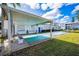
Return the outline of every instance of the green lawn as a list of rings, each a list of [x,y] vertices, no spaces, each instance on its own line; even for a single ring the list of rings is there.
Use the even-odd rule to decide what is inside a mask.
[[[69,30],[66,32],[78,33],[79,33],[79,30]]]
[[[10,55],[16,55],[16,56],[18,55],[22,56],[22,55],[26,56],[24,55],[29,56],[73,56],[78,55],[79,57],[79,33],[70,33],[68,34],[63,35],[59,36],[58,36],[55,38],[51,40],[47,41],[44,42],[34,46],[23,49],[13,53]]]

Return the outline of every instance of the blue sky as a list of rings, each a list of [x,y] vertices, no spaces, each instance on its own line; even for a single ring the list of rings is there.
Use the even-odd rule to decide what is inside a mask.
[[[62,14],[72,16],[72,14],[71,13],[74,8],[78,5],[79,5],[79,3],[75,3],[77,4],[68,5],[68,6],[65,5],[60,8],[60,10]]]
[[[18,8],[26,12],[28,12],[36,15],[41,16],[48,19],[53,19],[51,20],[55,19],[55,22],[66,23],[66,22],[70,22],[72,20],[72,16],[76,15],[74,14],[76,10],[79,10],[79,3],[25,3],[23,4],[22,4],[21,8]]]

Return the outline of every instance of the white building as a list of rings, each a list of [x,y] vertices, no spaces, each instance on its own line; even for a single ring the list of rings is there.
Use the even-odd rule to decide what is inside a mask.
[[[65,29],[79,29],[79,22],[69,22],[71,23],[66,23],[65,25]]]

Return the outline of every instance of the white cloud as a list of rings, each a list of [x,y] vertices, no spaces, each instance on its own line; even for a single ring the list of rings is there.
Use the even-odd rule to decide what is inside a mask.
[[[36,7],[36,3],[24,3],[28,5],[33,9],[36,9],[35,5]]]
[[[40,9],[41,5],[40,7],[39,3],[33,3],[29,6],[33,9]],[[43,7],[45,7],[44,5]]]
[[[48,5],[44,3],[44,4],[41,5],[42,10],[46,10],[48,7]]]
[[[58,9],[54,9],[54,10],[48,12],[41,16],[48,19],[53,19],[56,15],[57,17],[58,11]]]
[[[61,14],[59,12],[55,18],[59,18],[59,17],[64,15]]]
[[[59,23],[61,21],[59,20],[55,20],[55,23]]]
[[[48,12],[41,16],[48,19],[55,19],[61,17],[59,16],[64,16],[62,15],[61,15],[59,9],[53,9],[53,10]]]
[[[41,7],[45,9],[45,10],[49,7],[51,9],[57,9],[62,7],[63,5],[63,3],[45,3],[47,4],[42,4],[43,6]]]
[[[62,7],[63,5],[63,3],[43,3],[41,4],[43,5],[39,6],[39,3],[24,3],[28,5],[33,9],[37,9],[41,7],[42,8],[40,9],[45,10],[49,7],[51,9],[57,9]]]
[[[57,9],[62,7],[64,5],[61,3],[54,3],[52,7],[52,8]]]
[[[55,19],[61,17],[59,16],[64,16],[60,14],[59,8],[60,8],[64,5],[61,3],[47,3],[48,7],[52,8],[53,10],[48,12],[41,16],[48,19]]]
[[[68,22],[68,21],[70,17],[68,16],[64,16],[64,17],[60,19],[59,23],[64,23]]]
[[[41,8],[39,4],[37,2],[35,8],[38,9],[40,9]]]
[[[47,6],[51,9],[53,9],[53,3],[47,3]]]
[[[63,18],[55,20],[56,23],[67,23],[69,19],[69,16],[64,16]]]
[[[36,3],[33,3],[29,6],[33,9],[36,9]]]
[[[79,6],[78,4],[72,12],[72,14],[76,12],[75,11],[79,10]]]
[[[36,9],[40,9],[40,7],[39,3],[23,3],[29,5],[31,7],[29,8]]]
[[[66,19],[69,19],[69,16],[65,16],[62,18]]]
[[[62,7],[63,5],[63,3],[47,3],[48,7],[51,9],[57,9]]]
[[[73,4],[75,3],[67,3],[64,5],[68,6]]]

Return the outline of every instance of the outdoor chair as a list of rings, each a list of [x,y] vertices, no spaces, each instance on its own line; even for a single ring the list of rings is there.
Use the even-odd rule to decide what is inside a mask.
[[[23,44],[24,42],[24,37],[23,39],[22,35],[19,34],[18,37],[18,44]]]

